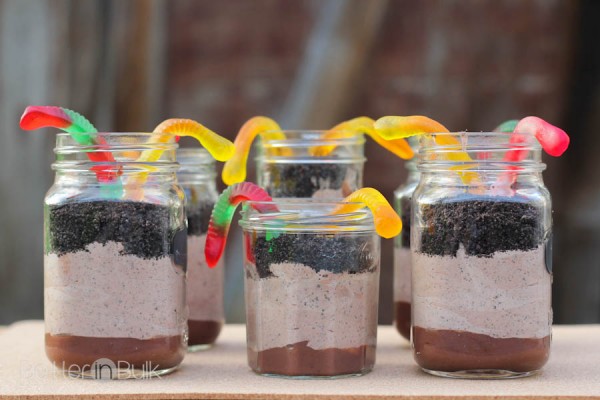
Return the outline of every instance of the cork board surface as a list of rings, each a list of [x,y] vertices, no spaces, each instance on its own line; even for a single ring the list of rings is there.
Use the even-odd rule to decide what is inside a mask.
[[[593,398],[600,399],[600,325],[555,326],[551,360],[541,374],[530,378],[502,381],[475,381],[446,379],[430,376],[420,371],[413,361],[409,345],[389,326],[380,327],[378,335],[377,362],[374,371],[364,377],[333,380],[316,380],[304,381],[261,377],[254,374],[247,368],[245,346],[245,329],[243,325],[226,325],[216,347],[210,350],[187,355],[180,369],[168,376],[146,380],[110,381],[83,380],[64,377],[54,369],[46,358],[43,345],[43,321],[24,321],[12,325],[0,333],[0,398],[55,399],[237,399],[420,399],[458,398],[463,399],[496,398],[529,399]]]

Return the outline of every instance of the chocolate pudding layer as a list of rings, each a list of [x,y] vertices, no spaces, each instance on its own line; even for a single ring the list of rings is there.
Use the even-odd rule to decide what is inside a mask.
[[[316,198],[320,199],[331,198],[344,198],[362,185],[362,172],[358,171],[353,164],[318,163],[300,164],[271,163],[266,165],[261,182],[272,197],[285,198],[289,197],[302,198]]]
[[[316,350],[308,346],[308,342],[304,341],[283,347],[273,348],[258,352],[248,349],[248,358],[250,367],[258,373],[291,376],[334,376],[360,374],[370,371],[375,362],[375,346],[364,346],[342,349],[332,348]]]
[[[394,303],[394,324],[397,330],[405,339],[410,340],[411,318],[411,303],[398,301]]]
[[[223,325],[223,321],[201,320],[194,320],[188,319],[188,325],[189,333],[188,344],[189,346],[210,345],[214,343],[222,330]]]
[[[116,363],[127,363],[126,367],[139,369],[148,368],[151,362],[150,369],[163,370],[175,367],[180,364],[184,357],[186,346],[182,336],[167,336],[151,339],[145,339],[102,337],[90,337],[67,335],[52,335],[47,332],[45,336],[46,352],[49,359],[57,366],[67,369],[71,366],[79,366],[84,370],[89,370],[95,361],[104,358],[108,359]]]
[[[330,376],[366,373],[373,367],[376,341],[379,267],[379,254],[372,250],[377,247],[370,234],[366,237],[341,235],[283,234],[268,241],[262,237],[254,238],[251,257],[255,260],[246,260],[245,292],[246,296],[248,352],[250,367],[258,373],[292,376]]]
[[[137,368],[143,361],[158,367],[151,372],[172,368],[182,361],[185,348],[187,310],[185,304],[186,233],[181,223],[174,222],[170,210],[166,206],[137,202],[93,201],[54,206],[49,206],[46,233],[46,251],[44,264],[46,345],[49,358],[67,369],[76,365],[85,371],[85,365],[100,358],[107,358],[115,363]]]
[[[413,343],[415,351],[415,360],[422,368],[435,371],[453,372],[475,370],[496,370],[516,372],[530,372],[542,369],[549,357],[551,337],[547,336],[540,338],[499,338],[463,331],[427,329],[415,326]]]
[[[522,201],[516,196],[512,198],[493,197],[484,199],[472,197],[462,200],[421,206],[420,211],[423,225],[414,230],[419,248],[412,253],[412,310],[413,326],[412,339],[417,363],[426,370],[452,372],[476,370],[501,370],[524,374],[540,369],[548,359],[552,322],[551,299],[552,276],[547,267],[545,217],[539,207]]]

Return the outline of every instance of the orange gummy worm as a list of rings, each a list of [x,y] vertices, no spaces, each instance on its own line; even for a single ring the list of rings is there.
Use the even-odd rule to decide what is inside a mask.
[[[369,208],[373,215],[376,232],[382,237],[387,238],[391,238],[398,235],[402,229],[402,223],[401,219],[382,194],[374,188],[367,187],[358,190],[346,197],[343,202],[348,203],[337,207],[332,214],[341,214],[353,212],[365,206]]]
[[[399,157],[405,159],[410,159],[415,155],[407,141],[402,138],[397,139],[387,140],[381,137],[374,127],[374,119],[365,116],[361,116],[338,124],[326,132],[322,137],[325,140],[331,140],[347,138],[360,133],[366,134],[382,147]],[[310,149],[311,156],[328,156],[336,147],[336,145],[326,145],[322,146],[316,146]]]
[[[246,179],[247,169],[247,160],[253,142],[257,135],[261,134],[266,140],[283,140],[286,138],[279,125],[273,119],[262,116],[257,116],[250,119],[241,127],[239,132],[234,141],[235,150],[233,156],[224,165],[222,176],[223,181],[226,185],[230,186],[236,183],[242,182]],[[277,155],[287,156],[291,155],[291,150],[287,148],[272,149]]]

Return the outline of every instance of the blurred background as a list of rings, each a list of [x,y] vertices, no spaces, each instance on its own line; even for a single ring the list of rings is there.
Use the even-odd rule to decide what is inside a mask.
[[[423,114],[440,121],[452,130],[490,130],[503,120],[536,115],[564,128],[572,137],[572,146],[561,159],[546,158],[549,167],[544,176],[554,200],[554,306],[556,323],[600,323],[600,79],[600,1],[591,0],[224,0],[0,0],[0,325],[24,318],[43,318],[42,205],[44,194],[52,183],[53,131],[21,132],[17,123],[26,105],[61,105],[83,113],[103,131],[148,131],[168,116],[194,118],[231,140],[245,120],[259,114],[277,119],[284,128],[327,128],[344,119],[362,115],[370,116]],[[393,191],[407,177],[402,161],[368,141],[364,185],[379,188],[391,201]],[[243,321],[242,265],[236,254],[242,245],[229,244],[227,311],[229,322]],[[380,323],[392,322],[392,240],[385,240],[382,247]]]

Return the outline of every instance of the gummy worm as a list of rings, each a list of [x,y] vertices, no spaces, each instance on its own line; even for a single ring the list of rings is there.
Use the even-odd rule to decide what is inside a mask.
[[[96,135],[97,129],[83,116],[76,112],[66,108],[54,106],[28,106],[21,117],[20,124],[21,129],[28,130],[33,130],[45,127],[54,127],[69,133],[72,138],[80,144],[86,146],[98,146],[100,149],[109,147],[104,138]],[[122,172],[113,172],[114,167],[104,166],[95,166],[91,169],[95,171],[99,182],[113,182]],[[86,153],[89,159],[93,162],[107,162],[114,163],[115,159],[111,153],[107,151],[91,151]]]
[[[512,132],[509,143],[514,147],[527,142],[527,137],[523,134],[528,134],[534,136],[538,141],[546,153],[552,156],[557,157],[561,156],[568,148],[570,141],[568,134],[563,130],[535,116],[529,116],[519,120],[509,120],[499,125],[495,130],[502,132]],[[503,159],[504,162],[519,162],[524,160],[528,154],[528,150],[516,148],[511,148],[506,153]],[[517,172],[508,172],[499,176],[495,184],[496,187],[507,186],[511,186],[516,180],[517,176]],[[510,166],[509,169],[514,170],[520,169],[516,166]]]
[[[227,185],[232,185],[244,181],[247,174],[246,169],[248,156],[253,142],[257,135],[261,134],[266,140],[283,140],[286,138],[279,125],[273,119],[262,116],[257,116],[248,120],[240,129],[234,141],[235,150],[233,155],[224,165],[222,173],[222,180]],[[270,151],[278,155],[287,156],[292,154],[290,149],[284,148],[279,149],[271,149]]]
[[[239,203],[249,201],[271,202],[272,199],[265,190],[255,184],[248,182],[241,182],[228,187],[221,194],[216,202],[212,212],[206,237],[205,252],[205,256],[208,266],[212,268],[216,266],[224,251],[229,230],[236,209]],[[261,205],[251,203],[251,206],[260,212],[279,212],[278,208],[273,204],[268,203]]]
[[[322,139],[327,140],[332,140],[350,137],[359,133],[363,133],[369,136],[382,147],[403,159],[410,159],[415,155],[407,141],[402,138],[389,140],[382,138],[379,133],[375,130],[374,126],[375,120],[365,116],[352,119],[341,123],[335,126],[323,134]],[[335,149],[336,145],[313,146],[309,151],[312,156],[327,156]]]
[[[516,128],[520,120],[507,120],[499,125],[493,130],[496,132],[509,133],[513,133],[509,140],[510,145],[520,145],[526,142],[526,137],[518,133],[515,133]],[[502,161],[511,162],[518,162],[524,160],[528,154],[527,150],[513,148],[507,151]]]
[[[218,161],[224,161],[228,159],[233,155],[234,147],[232,142],[193,120],[189,119],[180,119],[175,118],[165,120],[154,129],[153,133],[159,133],[159,135],[154,135],[148,144],[154,144],[167,143],[174,140],[178,141],[180,136],[190,136],[198,140],[203,147]],[[150,163],[158,161],[164,152],[164,149],[149,149],[143,151],[136,161],[142,163]],[[143,172],[134,177],[134,184],[141,185],[147,180],[148,172]]]
[[[386,116],[375,121],[374,126],[379,135],[387,140],[409,137],[419,135],[437,133],[448,133],[449,131],[446,127],[434,120],[424,116],[414,115],[416,116]],[[450,149],[463,147],[461,143],[457,138],[452,135],[442,135],[435,135],[435,142],[439,145],[450,146]],[[474,162],[466,152],[457,150],[447,154],[446,158],[452,161],[466,163]],[[452,169],[457,169],[462,181],[467,184],[478,179],[478,175],[473,172],[464,171],[465,167],[461,166],[457,166]]]
[[[557,157],[561,156],[568,148],[570,142],[570,138],[565,131],[547,122],[540,118],[533,116],[529,116],[520,120],[516,126],[513,132],[522,133],[528,133],[534,135],[539,142],[546,153],[552,156]]]
[[[347,203],[337,207],[332,213],[334,215],[354,212],[366,206],[370,209],[373,215],[375,228],[378,235],[385,238],[391,238],[398,235],[402,229],[402,223],[401,219],[382,194],[374,188],[366,187],[357,190],[345,198],[342,202]]]
[[[166,143],[172,140],[173,136],[188,136],[198,140],[203,147],[218,161],[224,161],[228,160],[233,156],[235,149],[233,143],[227,139],[219,135],[196,121],[189,119],[184,119],[172,118],[164,121],[154,129],[154,133],[161,133],[154,140],[155,143]],[[162,154],[162,150],[145,150],[137,161],[144,162],[150,162],[157,161]]]
[[[503,122],[494,130],[498,132],[512,133],[510,140],[510,144],[519,144],[524,143],[527,139],[521,134],[530,134],[536,138],[546,153],[555,157],[559,157],[565,152],[569,145],[570,139],[565,131],[537,117],[531,116],[518,120],[510,120]],[[527,150],[510,149],[506,154],[503,161],[523,161],[527,155]]]

